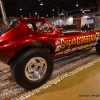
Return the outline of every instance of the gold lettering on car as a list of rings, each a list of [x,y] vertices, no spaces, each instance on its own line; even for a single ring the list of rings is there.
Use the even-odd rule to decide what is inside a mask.
[[[56,52],[62,50],[60,49],[65,49],[67,47],[69,50],[71,46],[74,45],[81,45],[86,43],[90,43],[98,40],[96,39],[99,38],[95,36],[98,36],[96,34],[92,34],[92,35],[83,36],[71,39],[68,40],[62,39],[59,40],[59,47],[57,44],[56,48],[55,52],[56,50]],[[58,41],[58,40],[57,39],[57,41]],[[59,49],[58,50],[58,48],[59,48]]]
[[[64,39],[62,39],[60,40],[61,44],[61,49],[64,49],[65,48],[65,44],[64,41],[65,43]]]
[[[100,32],[96,32],[96,34],[99,38],[100,36]]]

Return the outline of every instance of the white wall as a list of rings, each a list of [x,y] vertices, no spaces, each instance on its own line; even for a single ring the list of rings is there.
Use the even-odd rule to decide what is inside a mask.
[[[61,18],[57,19],[59,18],[48,18],[48,19],[52,24],[56,25],[60,25],[64,24],[64,20],[61,16]]]
[[[85,24],[87,24],[87,19],[85,18],[81,18],[81,26]]]
[[[98,12],[93,13],[83,14],[81,16],[82,18],[86,18],[95,17],[95,14]]]
[[[56,18],[48,18],[48,20],[53,24],[51,25],[55,24],[53,25],[58,25],[58,19]]]
[[[73,17],[71,16],[67,16],[64,18],[65,17],[60,17],[58,21],[58,18],[48,18],[48,19],[52,24],[57,25],[64,25],[62,24],[66,25],[70,25],[73,24]],[[96,12],[94,13],[82,14],[81,17],[81,26],[85,24],[86,22],[87,24],[87,18],[94,17],[95,17]],[[7,18],[8,22],[13,21],[11,20],[18,18],[16,17],[11,16]],[[0,24],[4,22],[3,21],[1,17],[0,20]]]
[[[73,17],[69,16],[65,17],[64,19],[64,17],[60,17],[58,22],[58,18],[48,18],[48,19],[52,24],[57,25],[63,25],[61,24],[68,25],[66,24],[70,25],[73,24]],[[87,18],[94,17],[95,17],[96,12],[94,13],[82,14],[81,17],[81,26],[85,24],[87,24]]]
[[[73,17],[71,16],[67,17],[66,16],[65,25],[67,24],[68,25],[72,25],[73,23]]]
[[[66,17],[65,18],[63,17],[58,18],[60,19],[56,18],[48,18],[48,19],[52,24],[56,25],[60,25],[60,26],[64,24],[65,25],[69,25],[73,24],[73,17],[71,16]]]
[[[95,17],[95,14],[97,13],[91,13],[87,14],[82,14],[81,17],[81,26],[88,23],[87,20],[87,18]]]

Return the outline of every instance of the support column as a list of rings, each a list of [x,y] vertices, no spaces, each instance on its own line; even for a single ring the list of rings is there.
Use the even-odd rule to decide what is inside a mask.
[[[98,29],[100,30],[100,0],[99,2],[98,13],[96,14],[95,19],[95,30],[99,30]]]
[[[66,16],[65,15],[65,11],[63,12],[64,14],[64,26],[65,24]]]
[[[4,24],[8,25],[7,19],[4,7],[3,2],[4,1],[0,0],[0,6],[2,14],[2,16]]]
[[[100,13],[100,3],[99,1],[98,13]]]
[[[60,26],[59,15],[59,7],[57,7],[58,15],[58,23]]]

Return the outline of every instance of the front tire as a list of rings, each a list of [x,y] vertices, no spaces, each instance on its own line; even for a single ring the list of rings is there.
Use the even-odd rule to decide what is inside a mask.
[[[17,83],[21,86],[26,89],[31,89],[36,88],[44,84],[50,77],[52,73],[53,69],[53,61],[51,56],[46,50],[39,48],[34,48],[32,49],[31,49],[23,53],[18,59],[19,60],[14,61],[12,68],[12,73]]]

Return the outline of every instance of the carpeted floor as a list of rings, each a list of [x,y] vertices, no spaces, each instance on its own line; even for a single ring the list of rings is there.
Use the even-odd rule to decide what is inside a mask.
[[[81,71],[76,74],[69,77],[68,77],[59,83],[48,88],[33,96],[27,99],[28,100],[100,100],[100,62],[99,62],[94,65],[88,68]]]

